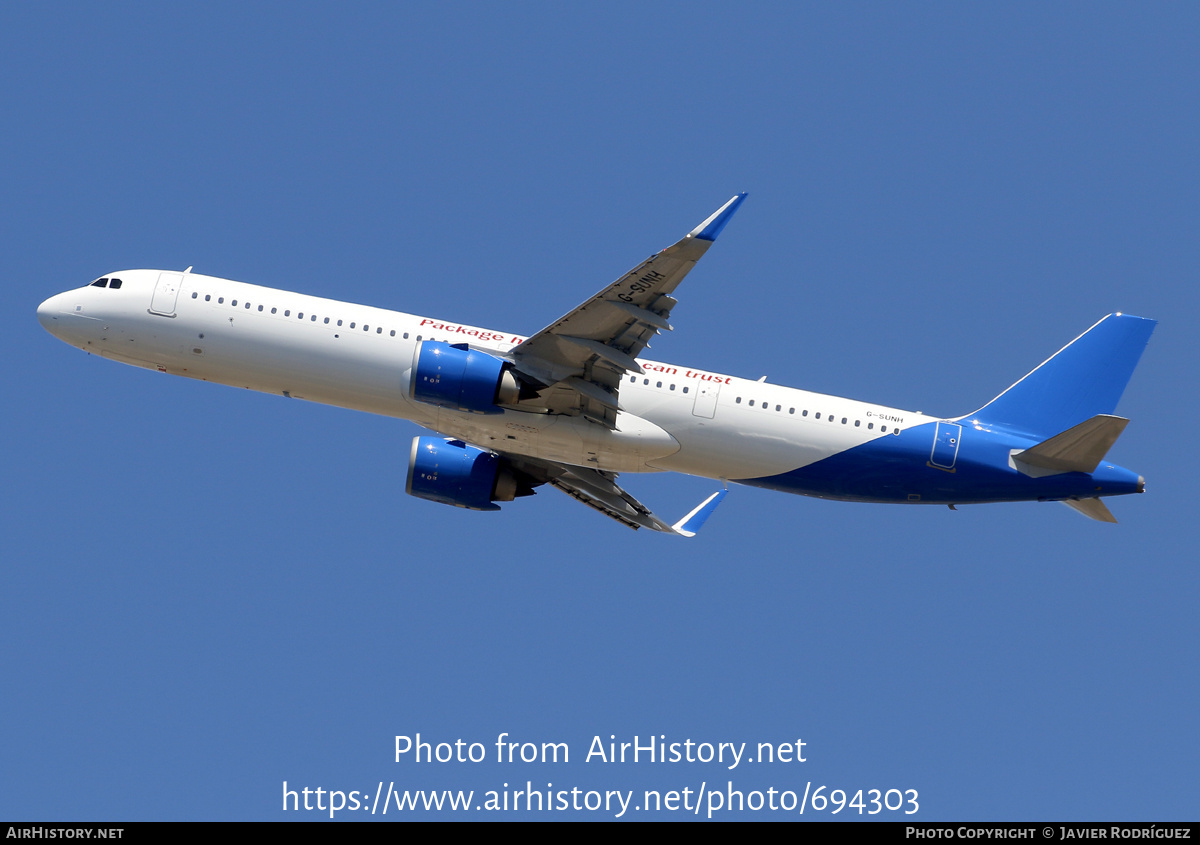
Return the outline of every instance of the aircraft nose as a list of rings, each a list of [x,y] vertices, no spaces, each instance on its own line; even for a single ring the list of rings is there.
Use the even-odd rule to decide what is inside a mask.
[[[53,335],[58,337],[63,325],[61,319],[64,315],[66,294],[58,294],[47,299],[40,304],[37,309],[37,317],[43,328]]]
[[[37,313],[38,319],[45,330],[50,331],[54,318],[55,310],[54,303],[55,297],[51,297],[40,304],[37,309]]]

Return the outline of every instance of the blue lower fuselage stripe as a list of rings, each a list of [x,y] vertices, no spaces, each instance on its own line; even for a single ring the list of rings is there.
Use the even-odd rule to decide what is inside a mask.
[[[956,454],[951,451],[945,423],[931,423],[907,429],[897,435],[889,434],[806,466],[773,476],[737,479],[738,483],[824,498],[864,502],[958,504],[1046,499],[1052,500],[1128,494],[1140,491],[1139,475],[1103,460],[1092,474],[1075,472],[1032,478],[1009,466],[1010,451],[1032,447],[1036,442],[1005,433],[962,427]]]

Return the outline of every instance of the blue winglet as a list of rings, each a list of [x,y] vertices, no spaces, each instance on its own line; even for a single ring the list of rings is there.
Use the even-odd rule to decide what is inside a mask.
[[[747,196],[747,192],[742,192],[731,199],[689,234],[693,238],[710,241],[714,241]]]
[[[700,529],[728,492],[728,489],[722,489],[713,494],[684,517],[672,527],[676,533],[686,537],[693,537]]]

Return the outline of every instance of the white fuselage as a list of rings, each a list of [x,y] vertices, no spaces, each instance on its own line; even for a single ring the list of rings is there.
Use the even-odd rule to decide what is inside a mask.
[[[494,415],[443,409],[410,399],[409,382],[416,344],[423,339],[463,343],[503,355],[525,339],[517,335],[196,274],[137,270],[114,274],[123,280],[121,290],[85,287],[50,298],[39,309],[39,318],[49,331],[74,346],[121,362],[178,375],[410,420],[429,429],[487,449],[615,472],[673,471],[717,479],[746,479],[786,472],[932,419],[919,414],[639,358],[644,374],[622,378],[617,428],[613,432],[580,416],[509,410]]]

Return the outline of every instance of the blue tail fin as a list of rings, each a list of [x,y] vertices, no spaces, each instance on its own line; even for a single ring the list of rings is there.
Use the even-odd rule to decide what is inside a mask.
[[[964,420],[1019,431],[1039,439],[1058,434],[1098,414],[1112,414],[1158,322],[1152,320],[1118,313],[1106,316],[1073,341],[975,413],[966,415]]]

